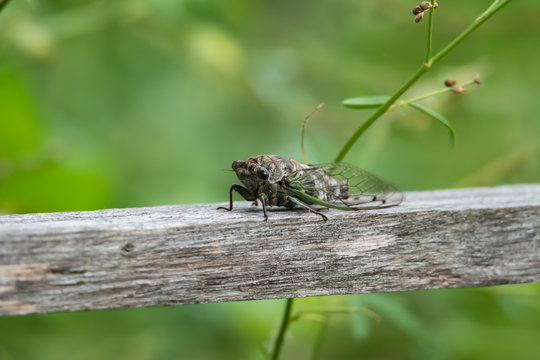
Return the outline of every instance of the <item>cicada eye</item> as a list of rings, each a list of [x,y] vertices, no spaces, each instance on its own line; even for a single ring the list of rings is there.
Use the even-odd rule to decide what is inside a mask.
[[[269,172],[266,168],[261,166],[257,168],[257,172],[256,173],[259,178],[263,180],[267,180],[269,177]]]

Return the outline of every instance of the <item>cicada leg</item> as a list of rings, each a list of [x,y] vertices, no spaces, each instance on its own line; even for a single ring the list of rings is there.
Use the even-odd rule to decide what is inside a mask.
[[[320,215],[325,221],[329,219],[323,214],[301,201],[296,198],[289,196],[289,200],[290,200],[299,206],[313,213]]]
[[[245,200],[250,201],[257,201],[257,197],[252,195],[250,191],[247,189],[239,185],[233,184],[235,185],[232,185],[229,192],[230,194],[230,204],[229,208],[221,207],[216,208],[219,209],[223,209],[228,211],[232,211],[233,207],[233,191],[235,191],[239,193]]]
[[[267,198],[265,194],[261,194],[260,198],[262,206],[263,212],[264,217],[266,222],[268,220],[268,216],[266,210],[266,206]]]

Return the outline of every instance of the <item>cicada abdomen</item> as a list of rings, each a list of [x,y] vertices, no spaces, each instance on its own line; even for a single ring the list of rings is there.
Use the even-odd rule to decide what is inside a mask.
[[[342,210],[355,210],[383,208],[400,204],[403,199],[403,193],[397,187],[362,169],[353,165],[345,163],[331,163],[327,164],[315,165],[292,174],[289,179],[290,186],[288,190],[297,196],[321,205]]]

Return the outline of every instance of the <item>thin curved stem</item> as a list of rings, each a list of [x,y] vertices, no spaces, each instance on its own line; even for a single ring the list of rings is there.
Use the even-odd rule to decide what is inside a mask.
[[[294,298],[289,298],[286,302],[285,310],[283,316],[278,335],[275,342],[273,352],[272,350],[271,359],[276,360],[280,357],[279,356],[283,343],[285,333],[290,322],[290,316],[294,300]]]
[[[427,46],[426,57],[425,62],[428,63],[431,57],[432,41],[433,18],[434,8],[436,1],[437,0],[432,0],[431,2],[432,6],[430,10],[429,11],[428,28],[427,41]]]
[[[301,148],[303,159],[304,164],[307,164],[308,162],[304,144],[305,133],[307,125],[307,121],[319,110],[323,107],[324,103],[321,103],[310,113],[305,117],[302,125],[301,134]]]

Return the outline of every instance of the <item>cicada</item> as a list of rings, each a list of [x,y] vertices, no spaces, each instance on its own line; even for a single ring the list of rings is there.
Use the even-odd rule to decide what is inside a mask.
[[[320,216],[327,221],[327,217],[321,212],[321,208],[316,209],[313,205],[318,205],[325,209],[352,210],[377,209],[399,205],[403,199],[403,194],[395,186],[360,168],[346,163],[332,163],[317,165],[307,165],[281,156],[264,154],[249,158],[245,161],[237,160],[232,163],[232,168],[243,186],[235,184],[231,186],[229,194],[230,198],[229,208],[221,207],[217,208],[232,211],[233,207],[233,191],[238,192],[246,201],[261,202],[265,220],[268,219],[267,206],[280,206],[288,208],[301,207]]]

